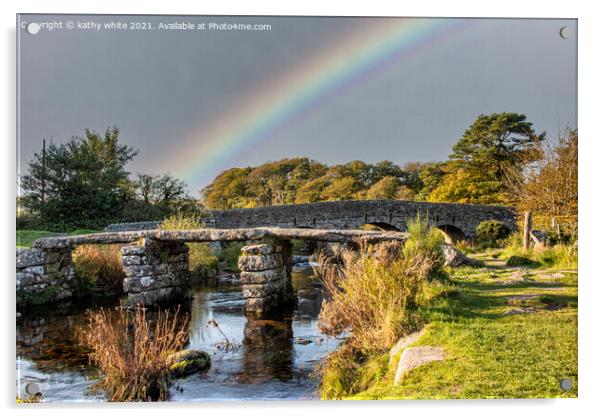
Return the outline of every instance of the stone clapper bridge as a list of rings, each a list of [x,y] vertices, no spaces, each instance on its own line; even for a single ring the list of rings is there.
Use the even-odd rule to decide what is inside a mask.
[[[261,314],[295,302],[291,282],[291,240],[298,239],[310,242],[333,242],[346,244],[375,243],[386,241],[403,241],[407,238],[406,221],[421,213],[452,240],[473,237],[477,226],[482,220],[497,219],[514,228],[514,214],[506,207],[453,204],[443,204],[389,201],[344,201],[222,211],[210,211],[207,223],[212,226],[218,225],[224,228],[205,228],[190,230],[158,230],[156,222],[135,223],[111,225],[107,227],[108,232],[74,236],[42,238],[35,241],[31,250],[17,250],[17,289],[37,293],[51,287],[55,289],[52,300],[71,298],[71,283],[74,275],[70,253],[75,246],[85,244],[127,244],[121,248],[121,260],[125,276],[123,287],[129,305],[151,305],[167,301],[187,293],[190,286],[187,242],[248,242],[241,252],[238,263],[246,311]],[[382,230],[356,230],[366,224],[376,226]],[[275,224],[279,227],[261,227]]]

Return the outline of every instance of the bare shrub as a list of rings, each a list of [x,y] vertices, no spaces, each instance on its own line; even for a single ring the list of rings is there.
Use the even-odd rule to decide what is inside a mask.
[[[79,284],[80,289],[115,290],[121,290],[125,276],[121,263],[120,252],[121,245],[117,244],[107,245],[95,245],[87,244],[85,245],[80,245],[73,251],[72,258]]]
[[[83,334],[83,341],[90,350],[90,360],[100,368],[102,375],[99,387],[105,390],[110,401],[137,401],[164,400],[168,398],[171,379],[169,355],[182,349],[189,337],[188,317],[178,318],[179,309],[171,315],[167,310],[158,312],[154,321],[147,318],[146,309],[136,308],[132,310],[119,309],[115,312],[103,309],[87,313],[88,325]]]

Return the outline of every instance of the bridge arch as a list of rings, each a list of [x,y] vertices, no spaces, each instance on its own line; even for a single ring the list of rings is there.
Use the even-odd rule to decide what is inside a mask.
[[[368,222],[370,223],[365,223],[360,229],[365,230],[369,230],[390,231],[395,231],[397,232],[402,231],[398,228],[388,223],[384,222]]]
[[[453,243],[464,240],[468,238],[464,232],[459,227],[452,225],[445,224],[441,225],[436,225],[437,229],[443,234],[444,238],[447,243]]]

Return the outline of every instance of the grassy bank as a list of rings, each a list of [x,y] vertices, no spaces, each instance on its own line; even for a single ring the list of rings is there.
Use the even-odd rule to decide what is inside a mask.
[[[422,327],[425,323],[418,308],[445,288],[445,275],[442,270],[444,262],[442,247],[442,235],[419,218],[408,225],[409,237],[403,245],[395,242],[384,243],[373,246],[362,246],[359,251],[344,251],[333,258],[319,256],[317,272],[330,296],[322,305],[318,325],[322,333],[334,337],[345,336],[346,340],[340,348],[328,356],[322,371],[321,397],[326,398],[341,398],[365,389],[382,376],[383,354],[400,338]]]
[[[481,268],[460,268],[450,272],[450,287],[446,295],[434,298],[419,311],[428,323],[427,332],[412,346],[423,345],[443,347],[447,356],[445,360],[430,363],[409,371],[398,386],[392,386],[400,352],[389,367],[388,355],[376,356],[367,361],[371,369],[363,375],[370,383],[366,389],[347,397],[351,399],[422,399],[479,398],[577,397],[577,273],[575,269],[507,267],[501,257],[501,251],[491,251],[477,256],[486,264]],[[565,392],[560,388],[559,381],[564,377],[572,380],[574,388]]]
[[[99,230],[81,229],[77,229],[66,233],[59,233],[47,231],[39,230],[16,230],[16,247],[31,247],[34,241],[39,238],[65,235],[76,235],[92,233],[99,232]]]

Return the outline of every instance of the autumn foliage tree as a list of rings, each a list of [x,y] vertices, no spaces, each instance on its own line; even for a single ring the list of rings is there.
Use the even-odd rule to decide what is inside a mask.
[[[564,136],[560,138],[556,146],[545,148],[541,146],[542,158],[534,163],[527,172],[522,181],[518,182],[515,189],[517,194],[519,208],[524,211],[530,211],[534,214],[554,220],[559,230],[562,223],[566,227],[563,233],[577,234],[578,196],[578,131],[568,130]]]
[[[383,161],[373,164],[366,163],[362,161],[354,161],[330,167],[308,158],[292,158],[263,164],[257,167],[233,168],[222,173],[208,186],[202,190],[203,203],[209,208],[223,209],[252,207],[287,204],[296,204],[326,201],[373,198],[398,198],[399,193],[407,198],[409,189],[405,186],[408,173],[390,161]]]

